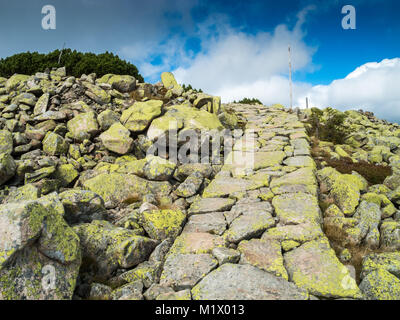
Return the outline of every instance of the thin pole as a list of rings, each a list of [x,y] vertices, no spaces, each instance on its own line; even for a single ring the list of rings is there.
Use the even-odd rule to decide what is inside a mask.
[[[307,96],[306,98],[306,109],[310,108],[309,107],[309,101]]]
[[[58,65],[60,65],[62,54],[65,47],[65,44],[67,43],[64,42],[63,46],[58,59]]]
[[[289,74],[290,92],[290,109],[294,108],[293,107],[293,103],[292,86],[292,71],[291,54],[291,47],[289,44],[288,48],[289,58]]]

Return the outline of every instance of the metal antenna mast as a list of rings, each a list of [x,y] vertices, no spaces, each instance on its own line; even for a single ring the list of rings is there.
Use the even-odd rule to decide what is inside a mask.
[[[292,71],[291,54],[291,47],[289,44],[288,48],[289,60],[289,75],[290,93],[290,108],[292,111],[293,106],[293,102],[292,85]]]

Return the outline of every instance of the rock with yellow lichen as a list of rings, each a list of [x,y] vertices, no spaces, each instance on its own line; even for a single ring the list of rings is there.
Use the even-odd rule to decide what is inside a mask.
[[[159,283],[164,286],[169,286],[178,291],[181,290],[190,289],[207,274],[218,266],[218,261],[210,254],[189,254],[171,254],[166,259]]]
[[[120,120],[123,125],[128,129],[133,132],[140,132],[146,129],[154,118],[160,115],[161,113],[163,102],[159,100],[150,100],[145,102],[137,102],[129,108],[123,112]]]
[[[359,203],[360,195],[360,185],[354,182],[354,178],[349,175],[342,175],[335,179],[330,193],[331,197],[335,200],[335,202],[345,215],[349,215],[351,216],[354,212]]]
[[[106,279],[110,277],[117,268],[131,268],[146,260],[152,251],[157,246],[157,241],[138,235],[132,230],[116,227],[110,223],[105,221],[94,221],[89,224],[82,224],[78,225],[73,228],[77,235],[79,236],[81,245],[83,262],[94,266],[98,271],[95,275],[102,279]]]
[[[80,241],[78,237],[52,205],[50,201],[23,201],[16,203],[11,203],[0,206],[0,257],[0,298],[5,299],[37,300],[50,299],[56,300],[63,299],[71,299],[76,283],[81,261]]]
[[[0,185],[4,184],[6,182],[12,178],[15,174],[17,167],[15,162],[13,158],[10,154],[5,153],[1,153],[3,154],[0,154]]]
[[[326,237],[321,239],[308,242],[284,254],[285,265],[289,275],[289,279],[301,288],[306,289],[309,293],[318,297],[331,298],[355,298],[357,299],[362,297],[361,293],[355,281],[351,276],[348,269],[342,265],[336,256],[334,251],[330,246]]]
[[[284,279],[247,264],[246,265],[225,263],[217,269],[213,271],[206,276],[191,290],[193,299],[196,300],[306,300],[309,298],[307,291]]]
[[[125,75],[121,75],[107,74],[97,80],[97,83],[106,83],[111,85],[113,89],[115,89],[123,93],[128,93],[132,91],[136,88],[136,81],[134,77],[133,76]]]
[[[133,140],[130,136],[129,130],[124,127],[121,123],[117,122],[111,125],[109,129],[101,134],[99,138],[107,149],[113,152],[123,155],[128,153],[132,149]]]
[[[320,209],[318,205],[317,199],[313,196],[309,194],[303,193],[290,193],[277,196],[273,198],[272,203],[276,213],[282,223],[287,224],[301,224],[306,222],[315,223],[320,223],[322,219]]]
[[[84,181],[83,186],[87,189],[92,191],[101,196],[107,205],[114,206],[123,203],[128,203],[140,202],[143,196],[149,193],[164,195],[169,194],[171,187],[167,182],[152,182],[133,175],[114,173],[100,173],[94,177]]]
[[[238,249],[241,253],[240,263],[253,265],[258,268],[266,271],[284,279],[288,280],[288,275],[285,268],[283,263],[282,248],[280,244],[277,240],[267,240],[254,239],[247,241],[243,241],[239,243]]]
[[[400,300],[400,279],[384,269],[379,269],[372,271],[364,278],[360,284],[360,288],[365,296],[366,300]]]
[[[182,229],[184,223],[186,219],[186,215],[180,210],[155,210],[151,211],[146,211],[141,214],[141,223],[147,234],[153,239],[159,240],[161,241],[168,238],[176,238],[180,233]]]

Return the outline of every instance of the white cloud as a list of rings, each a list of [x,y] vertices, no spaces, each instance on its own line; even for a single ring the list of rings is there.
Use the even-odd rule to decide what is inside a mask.
[[[330,85],[321,85],[315,86],[298,98],[298,105],[304,108],[305,102],[305,96],[309,97],[311,105],[322,108],[330,106],[341,110],[356,109],[362,109],[374,112],[376,116],[393,121],[400,121],[400,91],[398,85],[400,82],[400,58],[386,59],[380,62],[374,62],[365,64],[359,67],[343,79],[334,80]]]
[[[182,83],[189,84],[196,88],[200,88],[209,93],[221,96],[225,102],[239,99],[245,97],[256,97],[266,104],[278,102],[288,105],[289,95],[289,86],[287,77],[288,71],[288,45],[291,45],[293,54],[292,58],[294,71],[301,70],[312,70],[312,56],[315,50],[303,41],[304,33],[302,29],[306,14],[315,8],[307,7],[297,15],[298,20],[294,28],[290,29],[284,24],[279,25],[271,32],[259,32],[255,34],[245,33],[231,27],[227,21],[220,17],[211,19],[200,27],[200,32],[202,51],[191,59],[187,59],[187,64],[180,67],[173,71],[178,81]],[[302,93],[311,87],[297,82],[294,86],[294,93]],[[210,21],[218,21],[217,25]]]

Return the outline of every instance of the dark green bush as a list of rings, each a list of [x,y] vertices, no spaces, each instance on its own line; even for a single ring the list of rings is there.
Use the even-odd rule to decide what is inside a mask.
[[[244,98],[237,102],[235,100],[233,103],[245,104],[256,105],[262,105],[262,103],[259,99],[253,98],[249,99],[251,98]]]
[[[137,67],[127,61],[121,60],[118,56],[108,52],[100,54],[76,52],[78,51],[64,48],[61,59],[60,64],[58,62],[60,50],[56,50],[47,54],[43,54],[36,52],[30,52],[20,53],[0,60],[0,76],[5,77],[9,77],[16,73],[31,75],[37,72],[42,72],[48,68],[66,66],[67,75],[79,77],[83,74],[97,73],[98,78],[108,73],[133,76],[141,82],[145,81],[139,73]]]
[[[347,115],[339,111],[332,108],[328,108],[323,111],[317,108],[311,108],[311,115],[307,122],[311,125],[308,128],[308,134],[315,137],[320,140],[332,142],[336,144],[343,144],[346,137],[350,132],[348,128],[344,124]]]
[[[194,93],[203,93],[202,89],[194,89],[190,84],[188,85],[183,84],[182,87],[184,90],[186,92],[190,90],[193,90]]]

